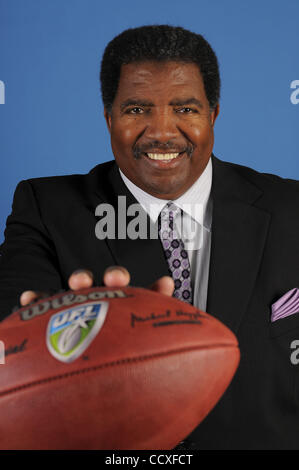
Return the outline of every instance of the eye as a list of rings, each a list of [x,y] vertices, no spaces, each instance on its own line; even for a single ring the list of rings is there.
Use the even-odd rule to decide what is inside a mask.
[[[181,113],[188,114],[197,113],[198,111],[194,108],[186,107],[184,107],[177,110],[177,111]]]
[[[136,106],[132,108],[130,108],[125,112],[128,114],[141,114],[145,111],[141,108]]]

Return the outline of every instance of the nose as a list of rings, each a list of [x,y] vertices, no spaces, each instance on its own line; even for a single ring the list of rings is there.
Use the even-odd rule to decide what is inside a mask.
[[[149,140],[155,140],[161,142],[167,142],[172,139],[178,136],[179,132],[176,121],[175,117],[171,110],[157,110],[151,113],[151,115],[148,119],[146,128],[145,135]]]

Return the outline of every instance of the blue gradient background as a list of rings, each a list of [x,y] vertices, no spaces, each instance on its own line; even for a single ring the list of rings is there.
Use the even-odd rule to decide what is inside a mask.
[[[256,0],[250,1],[224,0],[152,0],[148,3],[137,0],[111,0],[107,2],[99,0],[0,0],[0,79],[6,84],[5,104],[0,106],[0,147],[1,151],[0,170],[1,179],[0,194],[0,241],[2,241],[6,218],[10,211],[14,189],[20,180],[33,177],[87,172],[95,165],[113,158],[103,116],[98,77],[101,57],[107,42],[126,28],[155,23],[166,23],[182,26],[204,35],[211,44],[219,58],[222,82],[221,112],[215,127],[216,140],[214,152],[219,158],[253,167],[258,170],[278,174],[284,177],[299,179],[298,136],[299,106],[291,103],[291,81],[299,79],[299,0]]]

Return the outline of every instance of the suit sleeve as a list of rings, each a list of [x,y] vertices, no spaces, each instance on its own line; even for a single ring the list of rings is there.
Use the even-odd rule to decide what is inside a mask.
[[[33,188],[29,181],[22,181],[16,188],[13,201],[12,213],[8,216],[5,232],[5,241],[0,247],[0,320],[9,315],[14,307],[19,304],[19,297],[24,290],[35,290],[53,293],[62,288],[62,283],[54,244],[43,222]]]

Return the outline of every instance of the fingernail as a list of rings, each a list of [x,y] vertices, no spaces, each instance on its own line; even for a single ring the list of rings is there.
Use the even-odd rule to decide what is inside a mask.
[[[93,280],[93,275],[91,271],[84,269],[77,269],[79,270],[75,270],[72,274],[73,275],[84,274],[92,278]]]
[[[111,266],[106,269],[106,273],[110,273],[112,271],[118,271],[124,274],[126,274],[126,272],[125,268],[124,268],[120,266]]]
[[[124,278],[125,276],[125,272],[123,270],[119,269],[113,269],[115,270],[110,270],[104,274],[106,275],[104,276],[108,276],[109,278],[111,277],[115,277],[113,276],[117,273],[118,274],[120,273]]]

